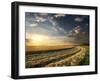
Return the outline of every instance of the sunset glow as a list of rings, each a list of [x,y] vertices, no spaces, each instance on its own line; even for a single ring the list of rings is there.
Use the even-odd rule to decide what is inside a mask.
[[[31,40],[32,38],[32,44],[37,45],[41,45],[45,44],[45,41],[49,41],[49,38],[47,36],[41,35],[35,34],[37,35],[32,35]]]
[[[49,37],[44,35],[35,34],[29,33],[31,34],[27,33],[26,38],[30,41],[26,44],[29,46],[33,46],[36,45],[34,46],[41,45],[45,45],[47,40],[48,41],[49,41]]]

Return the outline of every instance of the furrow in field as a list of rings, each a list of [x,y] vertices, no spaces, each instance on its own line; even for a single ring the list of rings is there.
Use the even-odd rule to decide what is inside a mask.
[[[46,57],[44,53],[42,56],[42,54],[38,57],[37,55],[37,59],[35,58],[32,60],[28,60],[26,63],[26,68],[30,68],[33,67],[31,68],[36,67],[42,67],[48,64],[53,62],[58,61],[61,59],[63,59],[73,55],[74,54],[80,51],[80,48],[76,48],[78,49],[73,51],[71,50],[68,54],[68,50],[66,53],[66,50],[55,52],[54,54],[54,51],[52,55],[52,53],[50,54],[46,54]],[[41,56],[41,57],[40,58],[40,56]]]
[[[47,65],[46,66],[46,67],[50,67],[61,66],[69,66],[78,65],[80,61],[84,58],[86,53],[85,54],[86,50],[86,49],[82,47],[78,47],[82,50],[76,53],[71,56],[65,58],[55,62],[50,63]]]
[[[53,57],[62,53],[66,52],[67,54],[71,54],[79,50],[79,48],[75,47],[73,48],[72,48],[65,50],[67,49],[57,50],[59,51],[55,50],[57,51],[46,52],[42,53],[34,54],[34,51],[33,54],[28,54],[30,55],[26,54],[26,61],[31,61],[38,60],[50,57]]]

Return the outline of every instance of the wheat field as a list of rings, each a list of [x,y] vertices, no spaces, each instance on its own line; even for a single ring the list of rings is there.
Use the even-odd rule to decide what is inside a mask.
[[[30,68],[43,67],[56,67],[71,66],[85,65],[89,65],[89,61],[87,63],[83,62],[88,59],[89,60],[89,46],[84,45],[86,46],[71,46],[66,48],[65,46],[60,48],[61,47],[54,47],[52,48],[48,47],[47,49],[47,46],[45,51],[43,47],[41,51],[40,49],[38,50],[35,49],[35,52],[33,49],[31,52],[27,51],[26,53],[25,64],[26,68]]]

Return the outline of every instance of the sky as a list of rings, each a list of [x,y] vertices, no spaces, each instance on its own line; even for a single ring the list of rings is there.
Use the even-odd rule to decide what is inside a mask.
[[[53,13],[55,14],[47,13],[39,13],[29,12],[25,12],[25,23],[26,35],[26,39],[28,44],[39,45],[45,44],[52,45],[63,44],[61,45],[66,44],[67,45],[74,44],[85,44],[89,43],[89,16],[87,15],[79,15],[69,14]],[[29,42],[32,41],[31,43]]]

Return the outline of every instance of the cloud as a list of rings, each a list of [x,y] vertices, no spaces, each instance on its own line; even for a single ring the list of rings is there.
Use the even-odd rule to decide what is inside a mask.
[[[58,25],[57,24],[56,21],[55,21],[51,19],[48,21],[54,26]]]
[[[29,15],[31,16],[26,19],[29,21],[30,21],[30,20],[36,23],[45,22],[47,19],[48,14],[46,13],[39,13],[35,14],[31,15],[33,16]]]
[[[64,33],[64,34],[68,33],[61,27],[58,27],[58,29],[59,31]]]
[[[57,14],[49,15],[46,13],[39,13],[32,15],[32,17],[28,17],[27,20],[28,24],[27,22],[27,27],[31,27],[27,29],[31,32],[32,31],[34,31],[30,28],[33,27],[34,27],[36,31],[42,28],[42,30],[40,31],[44,31],[44,28],[46,31],[46,28],[49,32],[51,30],[55,33],[53,34],[58,34],[58,35],[66,33],[66,32],[62,27],[61,28],[57,22],[57,19],[55,18],[62,17],[66,16],[63,14]],[[49,28],[50,28],[50,29],[49,30]],[[40,27],[41,27],[41,28],[40,28]]]
[[[71,37],[79,37],[84,34],[86,33],[84,32],[82,32],[82,28],[80,26],[76,26],[75,28],[69,31],[68,36]]]
[[[78,26],[77,27],[76,26],[74,30],[72,30],[76,33],[74,34],[77,34],[81,33],[81,28],[82,27]]]
[[[82,22],[83,20],[83,18],[78,17],[77,16],[74,20],[78,22]]]
[[[65,34],[66,32],[63,28],[59,26],[55,18],[55,16],[57,17],[64,16],[66,15],[60,14],[58,15],[57,13],[57,15],[51,16],[48,17],[48,21],[52,24],[52,27],[56,32],[63,33]]]
[[[46,20],[46,18],[41,17],[37,16],[36,18],[35,16],[35,20],[37,23],[41,22],[45,22]]]
[[[33,23],[28,26],[30,27],[35,27],[39,24],[35,23]]]
[[[83,28],[79,26],[77,26],[71,30],[67,33],[67,37],[71,38],[74,43],[81,44],[89,43],[89,34],[81,29]]]
[[[48,19],[48,20],[54,27],[58,25],[56,21],[53,16],[49,16]]]
[[[48,13],[40,13],[39,16],[44,17],[48,16]]]
[[[56,32],[58,32],[58,29],[56,27],[52,27],[52,29]]]
[[[55,17],[52,16],[48,17],[49,19],[53,20],[54,18]]]
[[[48,19],[51,24],[52,24],[52,28],[57,32],[59,32],[62,33],[60,32],[66,33],[64,29],[58,25],[57,21],[53,18],[55,17],[49,17]]]
[[[57,18],[60,17],[64,17],[66,15],[64,14],[57,14],[53,16]]]

